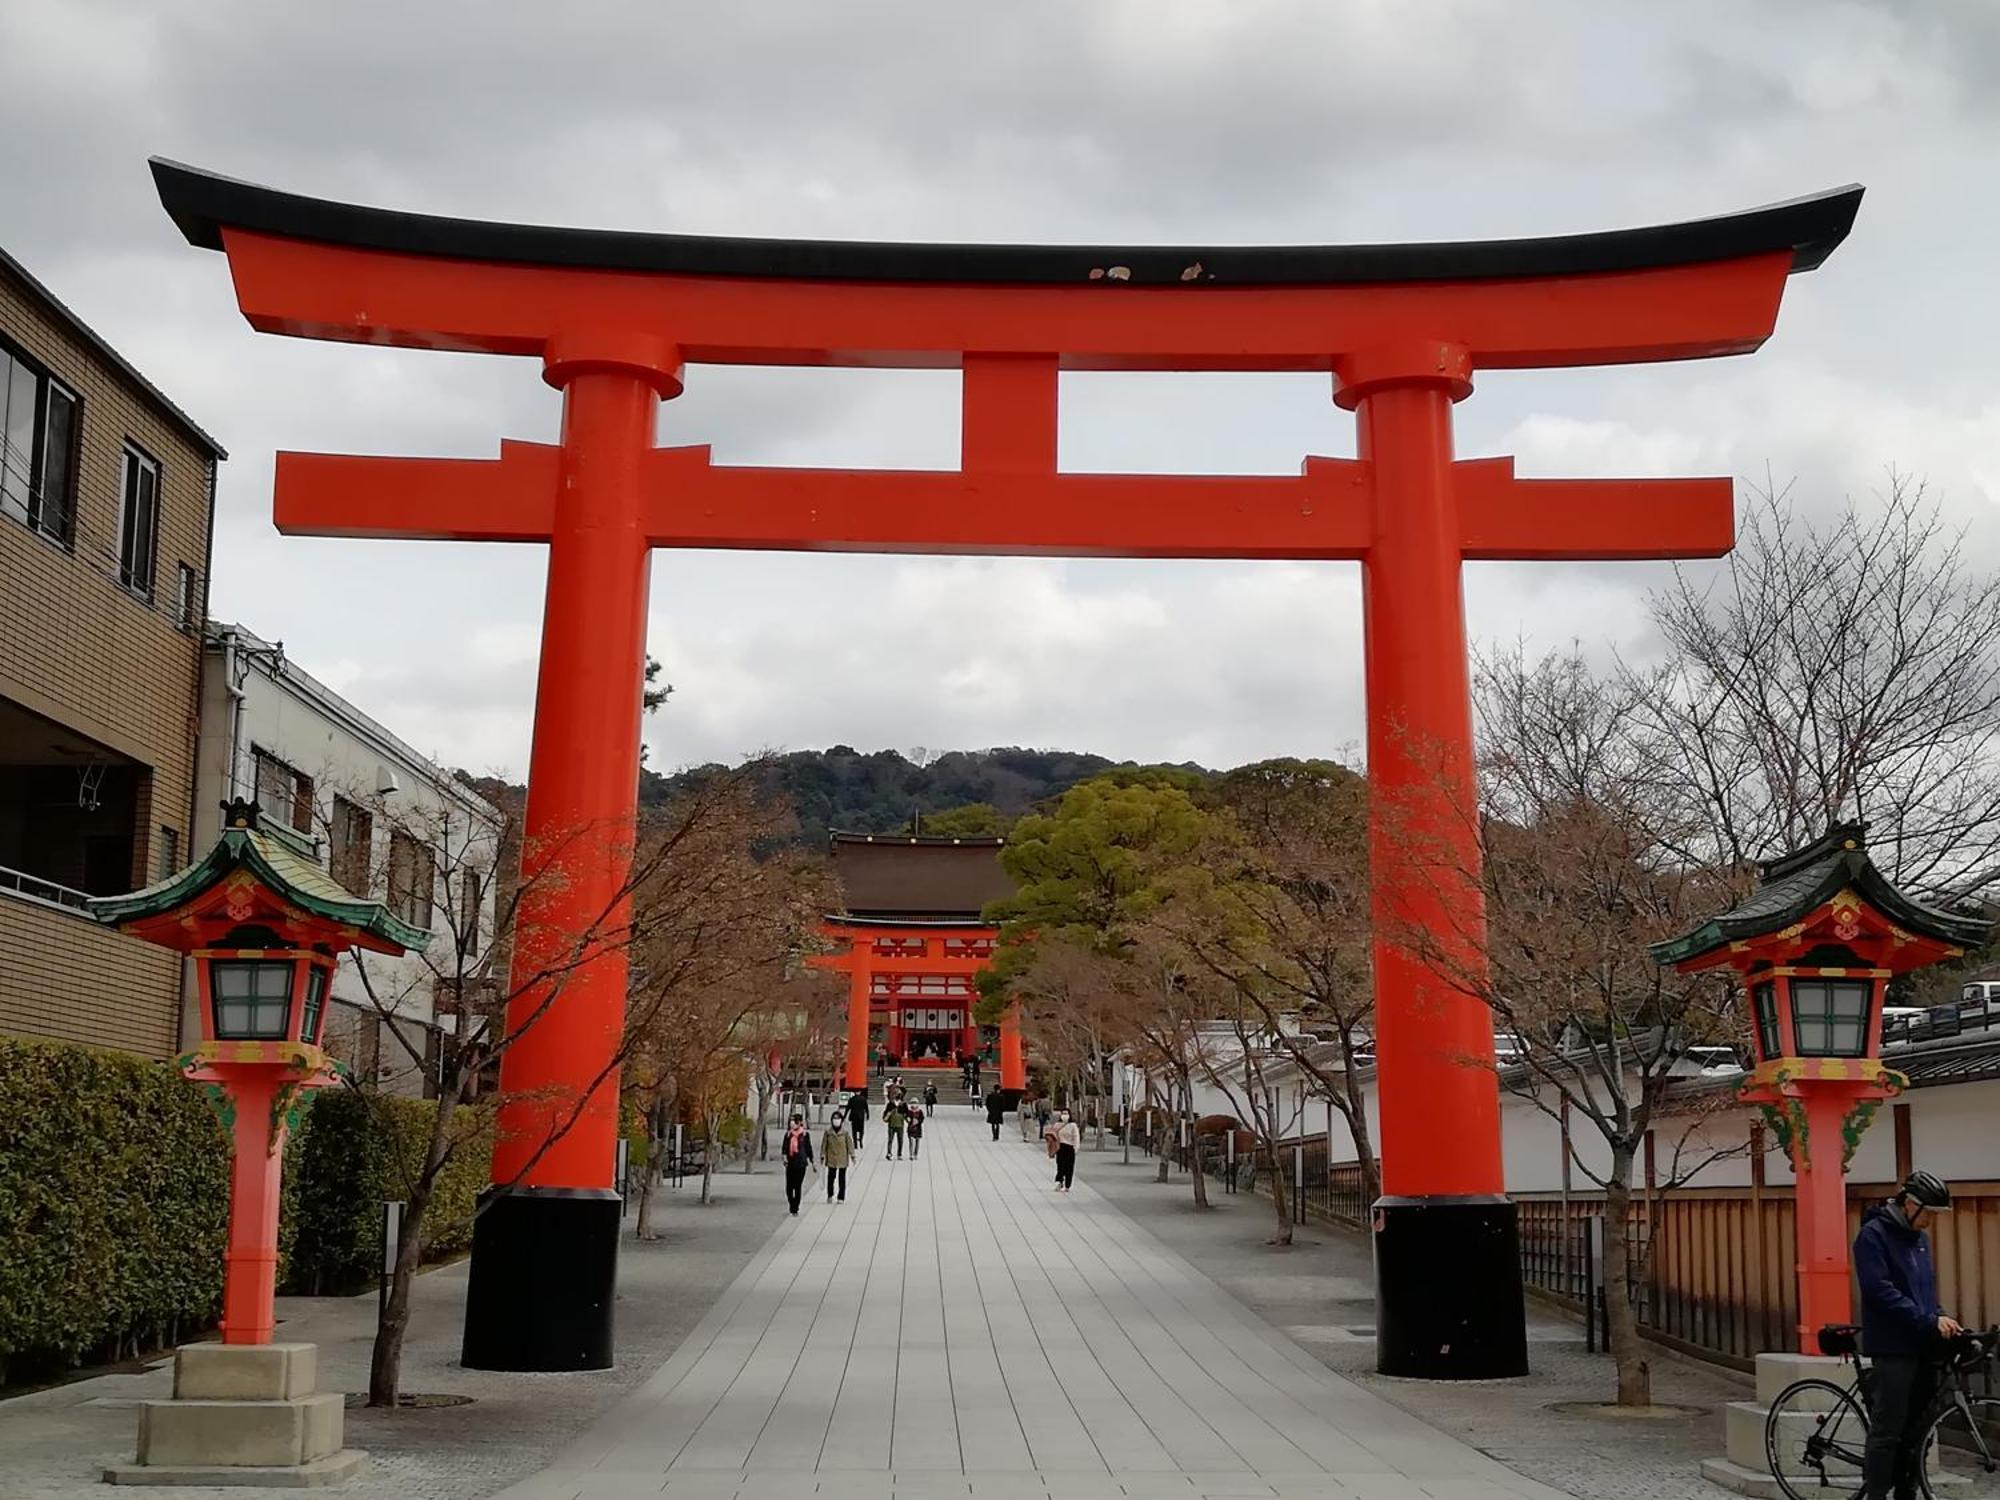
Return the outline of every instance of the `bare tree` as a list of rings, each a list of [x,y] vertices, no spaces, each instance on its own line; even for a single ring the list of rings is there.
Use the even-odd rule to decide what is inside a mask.
[[[537,1137],[521,1171],[526,1173],[581,1120],[683,989],[750,963],[744,951],[770,932],[748,922],[740,882],[718,867],[748,862],[753,826],[744,809],[756,803],[751,770],[712,777],[645,821],[634,845],[622,830],[582,830],[565,835],[556,849],[523,849],[525,876],[510,883],[498,862],[500,848],[519,841],[466,819],[448,798],[377,803],[373,815],[389,828],[387,885],[393,905],[428,883],[431,942],[410,962],[392,964],[357,956],[357,970],[384,1037],[425,1073],[434,1104],[422,1150],[397,1162],[406,1206],[403,1231],[371,1358],[370,1405],[395,1405],[414,1277],[438,1228],[430,1222],[440,1178],[454,1157],[489,1140],[493,1124],[489,1111],[469,1109],[482,1077],[562,1004],[572,979],[587,966],[618,953],[629,957],[649,982],[633,987],[626,1033],[593,1079],[536,1101]],[[612,838],[632,849],[624,878],[579,932],[552,943],[546,933],[531,934],[524,914],[543,883],[561,880],[568,856]],[[427,1055],[423,1029],[410,1023],[428,997],[448,1027],[435,1057]],[[539,956],[529,972],[502,967],[499,960],[527,951]],[[483,925],[484,892],[500,889],[489,932]],[[414,858],[397,850],[428,851]]]
[[[1224,816],[1199,859],[1206,872],[1198,899],[1163,908],[1166,924],[1191,955],[1232,988],[1230,1014],[1291,1064],[1341,1116],[1355,1145],[1366,1203],[1379,1196],[1379,1175],[1367,1112],[1366,1069],[1372,1060],[1374,999],[1370,958],[1371,931],[1366,784],[1359,775],[1332,761],[1277,760],[1244,767],[1223,777],[1210,798]]]
[[[1734,897],[1727,875],[1687,861],[1682,852],[1698,833],[1668,775],[1673,748],[1652,733],[1634,698],[1640,687],[1630,676],[1594,674],[1578,652],[1530,663],[1517,651],[1481,662],[1474,680],[1482,749],[1480,806],[1460,811],[1478,829],[1485,911],[1445,909],[1446,930],[1404,929],[1397,939],[1456,988],[1486,1004],[1511,1047],[1499,1066],[1502,1086],[1554,1118],[1567,1117],[1571,1163],[1606,1193],[1604,1279],[1619,1404],[1650,1403],[1650,1370],[1638,1332],[1635,1299],[1657,1198],[1647,1194],[1634,1224],[1634,1170],[1650,1134],[1664,1127],[1663,1100],[1690,1073],[1689,1048],[1738,1040],[1741,998],[1723,976],[1679,974],[1651,963],[1648,944],[1683,932]],[[1741,1147],[1707,1149],[1701,1144],[1702,1111],[1672,1115],[1678,1134],[1666,1154],[1666,1176],[1648,1185],[1664,1192]],[[1575,1148],[1578,1121],[1602,1139],[1603,1165]],[[1441,889],[1466,875],[1433,852],[1414,864],[1439,871]],[[1486,966],[1466,962],[1484,916]],[[1398,825],[1397,837],[1422,838],[1413,825]],[[1630,1240],[1640,1245],[1640,1262],[1627,1260]]]
[[[1648,675],[1632,707],[1671,744],[1661,774],[1702,816],[1691,820],[1691,861],[1742,866],[1811,841],[1842,819],[1868,820],[1871,849],[1894,881],[1944,902],[1981,894],[2000,880],[2000,577],[1977,570],[1921,485],[1894,474],[1879,506],[1865,513],[1851,503],[1830,521],[1816,522],[1798,511],[1788,491],[1767,485],[1745,508],[1736,549],[1715,581],[1701,586],[1686,571],[1652,605],[1668,649],[1667,665]]]

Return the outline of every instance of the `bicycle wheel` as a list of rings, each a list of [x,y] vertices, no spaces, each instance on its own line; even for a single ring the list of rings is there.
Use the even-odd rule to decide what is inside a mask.
[[[1809,1379],[1788,1386],[1771,1406],[1765,1426],[1765,1450],[1771,1472],[1788,1500],[1851,1500],[1861,1495],[1868,1420],[1852,1390],[1825,1380]]]
[[[1941,1408],[1925,1437],[1921,1487],[1928,1500],[1948,1500],[1966,1492],[1967,1487],[1977,1476],[1990,1476],[2000,1471],[2000,1398],[1968,1398],[1962,1405],[1954,1398]]]

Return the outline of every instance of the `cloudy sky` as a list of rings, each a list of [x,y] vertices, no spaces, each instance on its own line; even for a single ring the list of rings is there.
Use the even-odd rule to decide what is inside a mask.
[[[490,457],[502,436],[552,440],[559,411],[533,364],[255,336],[235,313],[222,258],[187,248],[157,206],[144,165],[150,153],[314,195],[466,216],[706,233],[918,240],[1258,243],[1419,240],[1567,232],[1706,216],[1859,180],[1869,188],[1854,236],[1821,271],[1792,280],[1775,339],[1751,359],[1570,374],[1491,373],[1458,412],[1461,455],[1515,453],[1526,475],[1775,475],[1815,509],[1878,492],[1892,468],[1924,477],[1990,556],[2000,481],[1993,245],[1999,222],[2000,10],[1986,1],[1628,5],[1411,0],[1051,0],[587,4],[0,1],[0,241],[225,443],[211,611],[250,626],[419,746],[474,769],[525,767],[544,563],[540,548],[282,539],[268,520],[275,448]],[[647,730],[656,767],[783,747],[1045,746],[1214,764],[1351,747],[1361,736],[1359,578],[1354,566],[935,559],[656,553],[649,638],[677,692]],[[1325,376],[1065,376],[1061,457],[1064,468],[1295,473],[1302,454],[1352,454],[1352,420],[1332,406]],[[711,443],[720,462],[951,467],[958,451],[955,374],[700,368],[662,418],[662,441]],[[1466,574],[1474,635],[1645,654],[1651,567],[1479,565]]]

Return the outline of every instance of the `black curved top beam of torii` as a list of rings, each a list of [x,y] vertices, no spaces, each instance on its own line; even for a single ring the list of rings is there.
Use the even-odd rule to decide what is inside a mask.
[[[1061,285],[1113,276],[1137,284],[1211,284],[1227,286],[1302,286],[1586,275],[1724,260],[1788,249],[1794,272],[1816,269],[1850,232],[1864,189],[1853,184],[1754,209],[1677,223],[1571,235],[1475,241],[1364,245],[1190,247],[942,244],[772,239],[635,232],[504,223],[398,211],[291,194],[154,157],[151,166],[162,204],[192,246],[221,250],[223,227],[347,247],[511,264],[693,275],[833,281]]]

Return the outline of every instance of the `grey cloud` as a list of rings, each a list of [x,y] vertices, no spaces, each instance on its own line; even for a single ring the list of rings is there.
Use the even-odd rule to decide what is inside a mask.
[[[1461,453],[1520,452],[1523,472],[1796,474],[1811,505],[1865,492],[1891,463],[1932,475],[1961,520],[1989,520],[2000,480],[1985,350],[2000,344],[2000,311],[1987,293],[1996,210],[1987,194],[2000,29],[1983,0],[1915,7],[1800,0],[1651,7],[1245,0],[1210,6],[1038,0],[982,8],[863,0],[556,8],[540,4],[154,5],[106,0],[0,0],[0,140],[31,145],[0,158],[0,239],[227,443],[214,589],[218,608],[289,647],[413,741],[477,767],[524,763],[542,575],[541,550],[280,539],[268,522],[273,449],[490,455],[502,437],[553,438],[558,406],[531,363],[299,343],[252,335],[235,313],[222,260],[184,247],[153,201],[143,158],[156,151],[302,191],[444,213],[701,232],[943,239],[1310,241],[1556,232],[1717,212],[1858,177],[1871,185],[1856,237],[1822,270],[1792,283],[1774,344],[1751,360],[1645,369],[1485,376],[1458,415]],[[693,554],[656,559],[652,635],[680,691],[649,731],[658,765],[782,744],[1058,742],[1112,753],[1217,760],[1351,745],[1360,733],[1359,612],[1353,569],[960,562]],[[727,462],[950,465],[956,456],[956,387],[948,374],[697,369],[660,424],[663,442],[710,443]],[[1066,380],[1062,459],[1067,467],[1289,472],[1305,453],[1351,454],[1353,433],[1321,378],[1079,377]],[[1540,565],[1470,569],[1466,597],[1475,633],[1644,652],[1646,567]]]

